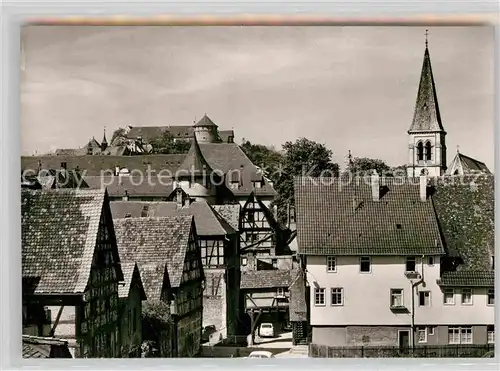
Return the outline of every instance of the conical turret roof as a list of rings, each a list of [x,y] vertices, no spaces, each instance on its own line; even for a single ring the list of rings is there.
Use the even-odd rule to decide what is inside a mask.
[[[217,126],[206,114],[193,126],[196,127],[217,127]]]
[[[193,138],[190,149],[187,154],[184,160],[180,166],[177,171],[179,176],[189,176],[192,174],[196,175],[203,174],[203,172],[208,175],[213,171],[203,155],[200,148],[195,135]]]

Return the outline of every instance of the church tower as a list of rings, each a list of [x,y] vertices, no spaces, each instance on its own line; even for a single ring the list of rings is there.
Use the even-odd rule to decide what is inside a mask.
[[[413,120],[411,126],[408,131],[409,143],[409,160],[407,168],[407,173],[409,177],[417,177],[423,174],[433,177],[441,176],[446,172],[446,143],[445,139],[446,133],[442,124],[434,79],[432,71],[426,31],[425,50]]]

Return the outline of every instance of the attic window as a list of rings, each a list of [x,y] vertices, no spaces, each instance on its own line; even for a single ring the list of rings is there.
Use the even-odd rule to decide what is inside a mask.
[[[400,224],[396,224],[396,228],[399,229],[403,228],[402,227],[402,225]]]

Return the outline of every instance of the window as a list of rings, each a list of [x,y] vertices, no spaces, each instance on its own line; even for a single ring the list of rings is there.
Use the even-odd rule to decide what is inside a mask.
[[[418,161],[422,161],[424,158],[424,150],[422,142],[419,142],[417,145],[417,157]]]
[[[453,305],[455,304],[454,297],[454,289],[452,288],[446,288],[444,291],[444,299],[443,301],[445,305]]]
[[[425,158],[428,162],[429,161],[432,159],[432,146],[430,142],[428,141],[425,146]]]
[[[406,260],[406,272],[415,272],[416,270],[416,258],[414,257],[407,257]]]
[[[336,257],[332,256],[328,256],[327,259],[327,272],[336,272]]]
[[[241,260],[241,264],[242,266],[246,266],[247,264],[247,257],[242,257]]]
[[[487,304],[490,305],[494,305],[494,289],[489,289],[488,292],[487,296],[488,296],[487,300]]]
[[[395,308],[399,307],[403,307],[403,290],[401,289],[391,289],[391,307]]]
[[[427,328],[425,327],[419,327],[417,330],[417,335],[418,343],[427,343]]]
[[[325,305],[325,288],[316,288],[315,291],[315,305],[317,306],[321,306]]]
[[[435,330],[434,326],[429,326],[428,329],[427,333],[429,334],[427,335],[432,335],[430,336],[434,335],[434,328]]]
[[[248,222],[254,222],[255,220],[255,216],[254,211],[248,211],[247,216]]]
[[[463,288],[462,291],[462,299],[461,301],[462,305],[471,305],[473,304],[472,289],[468,288]]]
[[[428,256],[428,264],[429,266],[433,266],[434,264],[434,257],[430,256],[429,258]]]
[[[285,297],[285,293],[284,288],[277,288],[277,292],[276,296],[279,297]]]
[[[419,294],[419,306],[430,306],[430,298],[431,294],[430,291],[420,291]]]
[[[228,143],[233,143],[234,141],[234,140],[233,136],[229,136],[228,139]]]
[[[332,288],[331,291],[331,305],[334,306],[342,306],[343,304],[343,288]]]
[[[448,330],[448,340],[449,344],[472,344],[472,328],[470,327],[449,327]]]
[[[487,341],[489,344],[493,344],[495,343],[495,339],[494,326],[490,325],[491,326],[487,326]]]
[[[371,271],[371,258],[369,257],[361,257],[360,260],[360,272],[366,273],[370,273]]]

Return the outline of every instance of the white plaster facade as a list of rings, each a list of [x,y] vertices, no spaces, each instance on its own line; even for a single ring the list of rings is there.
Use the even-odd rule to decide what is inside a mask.
[[[310,286],[310,323],[313,329],[313,340],[328,337],[329,345],[346,345],[346,327],[362,326],[366,327],[373,326],[386,329],[390,327],[397,329],[405,328],[410,329],[412,325],[412,282],[405,276],[406,264],[406,256],[372,256],[370,273],[360,272],[360,256],[336,256],[335,272],[327,271],[327,256],[307,256],[307,279]],[[437,283],[440,273],[440,256],[428,256],[424,257],[416,257],[416,271],[422,275],[425,283],[415,287],[414,306],[414,328],[421,326],[488,326],[494,324],[494,306],[488,304],[488,288],[472,288],[472,304],[462,304],[462,288],[455,288],[454,305],[445,304],[443,290]],[[403,289],[403,305],[408,310],[391,310],[391,289]],[[342,288],[342,305],[332,305],[331,288]],[[315,301],[315,288],[325,288],[325,305],[318,305]],[[420,305],[420,291],[428,291],[430,295],[424,306]],[[447,336],[441,338],[446,342]],[[415,278],[413,282],[419,281]]]

